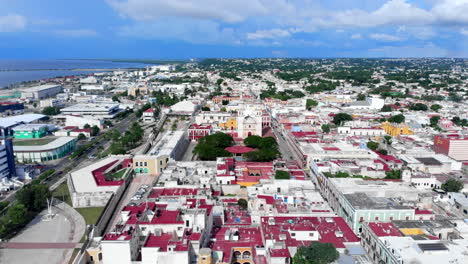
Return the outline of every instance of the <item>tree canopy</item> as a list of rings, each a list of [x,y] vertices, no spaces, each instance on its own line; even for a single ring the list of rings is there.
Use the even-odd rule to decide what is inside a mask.
[[[326,264],[331,263],[335,261],[339,258],[339,253],[336,249],[333,244],[329,243],[322,243],[313,241],[308,247],[299,247],[296,253],[293,258],[293,264]]]
[[[464,185],[463,182],[453,178],[451,178],[446,181],[446,182],[442,184],[441,188],[446,191],[449,192],[459,192],[463,189]]]
[[[403,114],[400,114],[393,116],[389,118],[388,119],[389,122],[394,123],[403,123],[405,120],[405,116]]]
[[[256,148],[257,150],[249,152],[244,154],[244,158],[245,158],[251,161],[257,161],[261,162],[266,161],[271,161],[277,158],[279,154],[278,148],[278,144],[273,137],[262,137],[255,135],[251,135],[244,139],[244,144],[249,147]]]
[[[343,122],[347,121],[351,121],[353,120],[352,116],[346,113],[339,113],[335,115],[333,119],[333,123],[338,126],[341,125],[342,125]]]
[[[280,170],[276,170],[275,175],[275,179],[290,179],[290,173],[286,171]]]
[[[367,144],[367,147],[372,150],[376,150],[378,148],[379,144],[379,143],[373,141],[369,141]]]
[[[307,99],[306,102],[306,109],[309,110],[310,110],[318,105],[318,102],[312,99]]]
[[[193,153],[198,155],[201,160],[216,160],[217,157],[228,157],[232,155],[224,148],[232,146],[234,142],[233,138],[229,135],[224,133],[219,132],[215,134],[208,135],[200,139],[196,147],[194,148]]]

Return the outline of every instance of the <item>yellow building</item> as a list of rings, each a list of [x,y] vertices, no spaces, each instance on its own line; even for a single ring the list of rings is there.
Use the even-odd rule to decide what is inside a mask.
[[[236,130],[237,128],[237,121],[235,117],[231,117],[224,123],[220,122],[218,125],[221,129],[226,130]]]
[[[133,159],[133,167],[136,174],[149,174],[154,176],[162,172],[162,170],[166,168],[167,164],[169,161],[169,156],[163,155],[164,156],[142,155],[136,155]]]
[[[414,132],[410,130],[409,126],[405,124],[392,123],[388,122],[383,122],[382,125],[382,129],[384,129],[386,133],[394,137],[398,136],[399,135],[412,135],[415,133]]]
[[[129,87],[127,91],[128,95],[131,95],[135,97],[136,97],[138,93],[140,95],[144,95],[148,94],[148,87],[146,86],[139,86],[137,87]]]
[[[209,248],[201,248],[199,252],[198,264],[211,264],[213,263],[211,253],[212,255],[211,249]]]

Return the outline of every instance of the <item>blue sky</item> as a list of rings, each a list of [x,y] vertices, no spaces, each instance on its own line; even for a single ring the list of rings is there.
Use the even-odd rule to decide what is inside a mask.
[[[175,59],[199,57],[468,57],[468,0],[330,0],[326,1],[306,0],[82,0],[78,1],[58,0],[0,0],[0,58],[134,58]]]

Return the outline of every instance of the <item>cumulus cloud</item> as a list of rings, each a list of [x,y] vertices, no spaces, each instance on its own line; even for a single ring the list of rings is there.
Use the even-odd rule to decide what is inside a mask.
[[[467,36],[468,36],[468,29],[462,28],[460,31],[461,34]]]
[[[180,19],[168,19],[155,21],[151,23],[144,23],[140,22],[121,28],[118,33],[119,35],[124,36],[136,37],[148,39],[169,40],[182,40],[186,42],[198,44],[203,43],[216,44],[214,43],[236,44],[240,44],[237,33],[233,28],[227,27],[221,27],[219,23],[208,20]]]
[[[99,34],[95,31],[90,29],[68,29],[64,30],[55,30],[54,33],[58,35],[69,37],[93,37],[98,35]]]
[[[287,30],[286,30],[275,28],[276,29],[266,30],[257,30],[256,32],[252,33],[247,33],[247,39],[255,40],[256,39],[274,39],[279,38],[288,37],[292,34]]]
[[[27,20],[24,16],[16,14],[9,14],[4,16],[0,16],[0,32],[12,32],[22,30],[26,27],[27,21]]]
[[[388,34],[378,33],[374,33],[376,34],[370,34],[370,36],[369,37],[375,40],[386,42],[391,42],[402,41],[403,39],[397,36],[392,35]]]
[[[149,21],[163,17],[172,16],[184,17],[202,19],[212,19],[231,23],[240,22],[251,16],[258,15],[264,15],[268,13],[267,2],[262,0],[244,0],[230,1],[208,0],[199,0],[195,1],[187,0],[126,0],[122,1],[116,0],[107,0],[121,15],[139,21]]]
[[[106,0],[118,14],[132,22],[123,29],[124,33],[136,36],[137,32],[144,32],[155,38],[150,29],[165,27],[166,33],[174,37],[179,36],[182,40],[202,41],[203,35],[197,40],[195,36],[176,25],[175,32],[166,32],[172,30],[173,25],[168,24],[167,21],[182,20],[189,20],[196,25],[184,25],[199,32],[198,25],[209,24],[207,29],[210,33],[206,41],[211,42],[229,34],[222,31],[238,31],[244,33],[234,34],[238,39],[228,38],[235,42],[261,40],[271,40],[292,37],[294,33],[310,33],[322,30],[333,29],[337,32],[343,32],[350,28],[357,29],[361,28],[392,27],[407,28],[402,37],[374,34],[373,39],[381,41],[399,41],[410,38],[426,40],[438,35],[432,28],[447,28],[451,30],[458,30],[468,25],[468,0],[433,0],[428,2],[428,6],[422,6],[408,0],[388,0],[371,10],[361,8],[341,9],[328,9],[317,1],[305,0],[239,0],[235,1],[203,0]],[[350,39],[358,39],[364,37],[358,33],[353,35]],[[231,29],[222,29],[227,23]],[[129,32],[134,28],[136,32]],[[219,36],[214,36],[216,31]],[[182,35],[188,33],[188,37]]]

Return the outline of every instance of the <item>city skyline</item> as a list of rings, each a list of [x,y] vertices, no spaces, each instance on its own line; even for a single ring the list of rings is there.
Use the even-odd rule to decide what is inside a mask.
[[[465,47],[468,42],[468,20],[464,15],[468,9],[468,1],[431,0],[419,1],[392,0],[364,1],[287,1],[283,0],[265,1],[217,1],[205,0],[194,3],[190,1],[117,0],[66,2],[55,0],[40,3],[28,0],[12,1],[0,0],[0,57],[12,59],[63,58],[112,58],[181,59],[211,57],[306,57],[310,58],[331,57],[468,57],[468,52]]]

